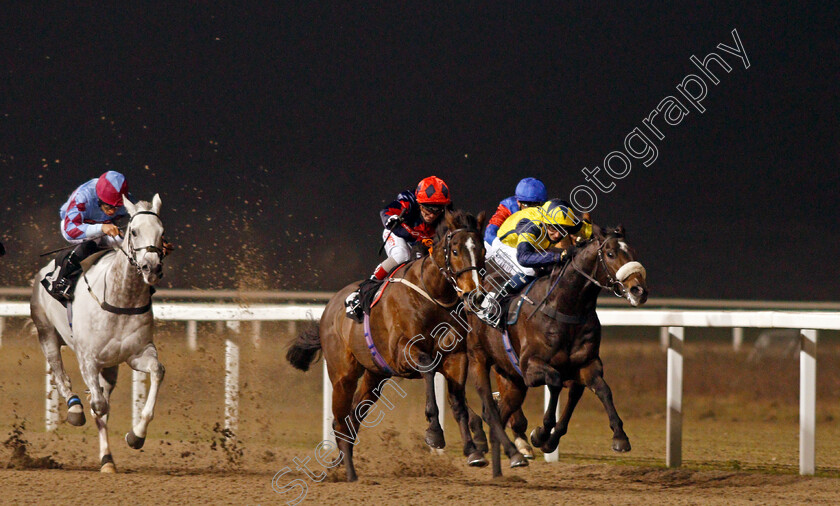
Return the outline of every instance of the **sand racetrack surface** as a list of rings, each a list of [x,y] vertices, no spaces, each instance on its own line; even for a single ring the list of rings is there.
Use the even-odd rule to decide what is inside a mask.
[[[346,484],[342,467],[329,471],[321,483],[310,480],[294,463],[309,458],[308,467],[318,474],[324,469],[314,461],[314,450],[321,438],[321,362],[306,374],[293,370],[282,357],[291,335],[286,324],[263,324],[260,345],[256,349],[246,324],[241,335],[213,324],[199,324],[199,350],[186,349],[183,325],[159,322],[157,342],[167,373],[145,447],[135,452],[121,439],[130,426],[130,370],[124,365],[112,401],[111,444],[119,475],[99,474],[97,434],[91,416],[83,428],[62,423],[54,433],[44,431],[44,360],[35,338],[19,319],[8,322],[0,350],[0,389],[5,405],[0,417],[0,502],[7,504],[76,502],[158,504],[284,504],[301,494],[304,487],[292,487],[281,495],[272,488],[272,477],[287,466],[291,471],[275,480],[277,490],[296,479],[307,484],[302,504],[425,504],[570,503],[649,504],[655,501],[671,504],[802,503],[837,504],[840,500],[840,347],[834,334],[821,334],[818,350],[817,477],[798,477],[798,359],[778,357],[750,363],[747,358],[755,334],[747,333],[745,350],[735,353],[723,333],[686,329],[683,453],[683,468],[665,469],[665,353],[658,347],[657,330],[606,329],[602,353],[606,375],[634,450],[621,455],[610,451],[611,433],[603,409],[595,396],[586,392],[560,445],[560,463],[545,463],[540,452],[528,468],[510,469],[503,458],[504,478],[492,480],[489,469],[472,469],[465,465],[456,428],[447,409],[445,455],[432,455],[422,442],[424,421],[421,381],[400,382],[407,393],[377,428],[362,428],[355,454],[359,482]],[[224,339],[234,339],[241,345],[240,394],[240,424],[236,444],[229,442],[219,428],[224,420]],[[532,390],[525,404],[530,430],[541,417],[542,391]],[[66,351],[64,357],[76,391],[84,391],[74,356]],[[470,404],[478,407],[470,385]]]

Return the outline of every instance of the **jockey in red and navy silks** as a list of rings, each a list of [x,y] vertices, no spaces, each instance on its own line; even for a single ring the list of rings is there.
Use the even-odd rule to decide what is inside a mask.
[[[446,209],[451,208],[451,198],[449,189],[445,182],[436,176],[430,176],[420,181],[414,191],[408,190],[400,193],[395,200],[380,211],[380,217],[385,228],[382,233],[384,248],[388,258],[379,264],[370,279],[374,281],[384,280],[391,271],[399,265],[409,261],[412,246],[419,241],[431,241]],[[359,290],[349,294],[345,302],[348,316],[360,322],[361,316],[359,310]]]
[[[487,256],[491,255],[493,251],[492,245],[497,235],[498,230],[508,217],[521,210],[530,207],[535,207],[543,205],[547,198],[546,186],[538,179],[529,177],[521,180],[516,186],[515,195],[507,198],[501,201],[495,213],[490,219],[486,228],[484,237]]]
[[[115,171],[107,171],[98,178],[85,182],[72,193],[60,210],[61,221],[60,226],[62,235],[69,243],[78,245],[62,259],[59,272],[50,289],[50,293],[60,299],[70,300],[72,284],[69,275],[81,269],[81,261],[100,249],[108,248],[121,244],[122,240],[119,229],[112,221],[127,214],[124,205],[123,198],[128,195],[128,186],[124,175]]]

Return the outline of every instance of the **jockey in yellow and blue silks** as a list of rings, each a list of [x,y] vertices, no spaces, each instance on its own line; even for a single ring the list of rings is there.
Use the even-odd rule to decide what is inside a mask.
[[[528,177],[519,181],[515,190],[515,195],[502,200],[499,204],[496,211],[490,219],[486,228],[484,236],[485,246],[488,256],[491,254],[492,246],[498,231],[502,224],[513,214],[529,207],[537,207],[542,206],[547,199],[547,191],[545,186],[539,179]]]
[[[527,208],[511,215],[500,228],[494,241],[495,250],[492,257],[497,265],[509,276],[498,292],[489,292],[482,305],[483,311],[476,314],[489,325],[498,326],[498,312],[492,312],[488,309],[502,296],[517,292],[531,281],[536,278],[540,271],[553,266],[563,258],[563,252],[548,250],[568,235],[588,239],[592,233],[592,225],[586,220],[578,220],[568,203],[559,199],[547,201],[543,206]]]

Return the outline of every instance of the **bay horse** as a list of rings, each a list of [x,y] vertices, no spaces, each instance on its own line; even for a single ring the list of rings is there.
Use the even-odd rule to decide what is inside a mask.
[[[593,236],[578,248],[571,247],[566,259],[554,265],[549,275],[538,279],[528,291],[517,294],[512,301],[524,298],[521,314],[514,324],[506,326],[510,344],[506,345],[501,331],[484,324],[471,314],[472,330],[468,337],[468,355],[477,390],[482,401],[484,418],[490,426],[494,478],[501,475],[499,443],[509,457],[517,455],[517,449],[503,430],[513,413],[521,414],[520,409],[529,387],[547,385],[550,392],[550,402],[543,419],[543,425],[531,432],[531,443],[548,453],[556,449],[562,436],[566,433],[571,415],[585,388],[591,389],[604,405],[613,434],[612,449],[619,452],[630,451],[631,446],[613,402],[611,390],[603,378],[603,366],[600,358],[601,326],[596,312],[597,296],[604,287],[610,289],[636,307],[645,303],[648,295],[645,269],[636,259],[636,252],[626,241],[623,227],[604,231],[593,225]],[[568,400],[559,421],[554,422],[559,393],[564,386],[569,388]],[[489,375],[491,367],[498,373],[500,397],[497,403],[493,401]],[[521,431],[528,423],[520,418],[516,424]]]
[[[322,351],[333,388],[332,402],[333,426],[349,482],[358,479],[353,462],[353,448],[358,441],[357,431],[390,377],[424,378],[426,390],[425,414],[429,423],[424,440],[431,448],[444,448],[445,440],[439,423],[434,384],[434,373],[439,372],[446,378],[453,415],[459,426],[468,463],[474,466],[483,466],[488,463],[471,438],[465,387],[468,370],[466,350],[466,318],[464,301],[480,287],[484,266],[484,247],[481,233],[484,223],[484,212],[476,218],[461,211],[453,213],[447,211],[429,255],[412,261],[390,275],[392,282],[370,314],[370,345],[366,340],[364,326],[345,317],[344,300],[359,284],[352,283],[335,294],[327,304],[318,326],[299,335],[288,351],[287,360],[296,368],[306,371],[317,358],[318,350]]]
[[[163,277],[163,225],[160,218],[161,200],[156,193],[151,203],[144,201],[134,204],[124,197],[124,204],[130,216],[122,244],[104,255],[84,273],[74,288],[73,301],[66,307],[48,294],[41,281],[54,267],[54,262],[42,269],[34,280],[30,303],[32,319],[36,325],[40,345],[60,394],[65,398],[68,408],[67,422],[78,427],[86,423],[82,402],[72,388],[70,379],[63,365],[60,348],[66,344],[76,354],[82,377],[90,393],[91,411],[98,429],[100,448],[100,471],[106,473],[116,472],[109,444],[107,428],[110,396],[116,384],[119,364],[125,362],[134,370],[148,373],[151,379],[148,395],[138,423],[124,437],[131,448],[140,449],[144,444],[148,426],[153,417],[157,394],[164,375],[153,340],[153,315],[151,309],[151,288]]]

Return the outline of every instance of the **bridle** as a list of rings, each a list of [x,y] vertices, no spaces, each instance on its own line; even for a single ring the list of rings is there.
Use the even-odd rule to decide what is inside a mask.
[[[130,264],[136,269],[138,273],[142,273],[142,269],[137,260],[137,254],[144,250],[148,252],[158,254],[162,265],[163,260],[163,249],[154,245],[138,247],[136,249],[133,245],[132,234],[128,233],[131,231],[131,223],[136,216],[143,215],[151,215],[157,217],[160,221],[160,218],[158,214],[151,211],[140,211],[132,215],[126,227],[126,247],[129,252],[127,253],[124,248],[119,248],[126,256]]]
[[[453,273],[451,262],[451,242],[455,235],[461,232],[465,232],[469,233],[478,231],[468,228],[460,228],[453,231],[447,231],[444,241],[444,248],[445,268],[438,265],[434,258],[432,247],[429,248],[429,256],[434,264],[456,292],[459,298],[463,296],[465,292],[457,285],[457,279],[464,273],[474,270],[479,271],[478,266],[470,266]]]
[[[602,242],[598,238],[599,245],[597,251],[598,260],[591,274],[587,274],[578,267],[575,261],[577,257],[573,257],[570,262],[573,269],[594,284],[602,289],[610,289],[614,295],[622,299],[625,295],[626,291],[624,284],[615,277],[615,273],[611,273],[607,265],[603,255],[603,249],[610,239],[618,239],[618,236],[612,236],[607,238]],[[602,267],[609,281],[606,286],[597,281],[594,277],[598,270],[599,266]]]

